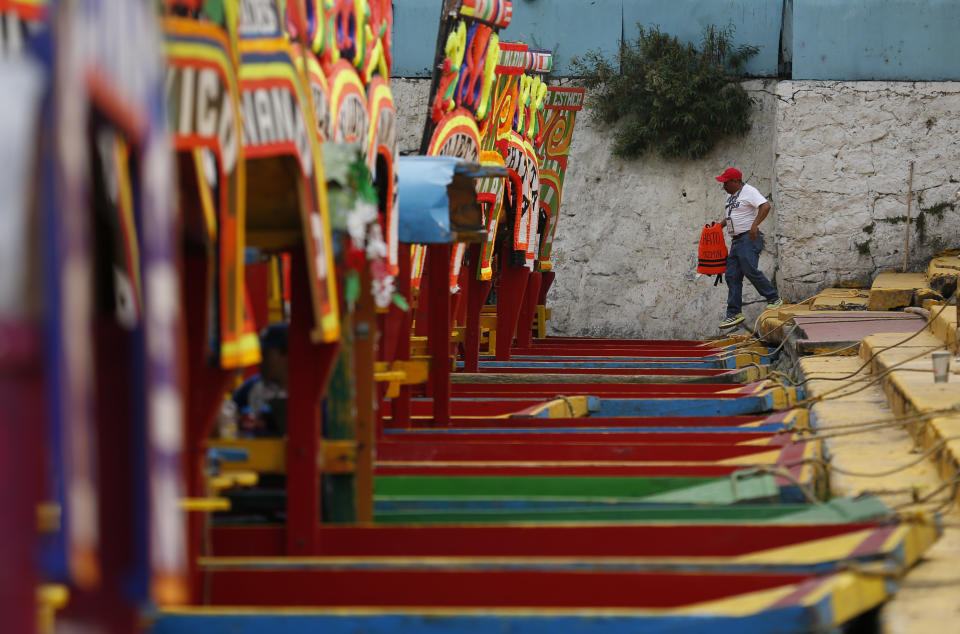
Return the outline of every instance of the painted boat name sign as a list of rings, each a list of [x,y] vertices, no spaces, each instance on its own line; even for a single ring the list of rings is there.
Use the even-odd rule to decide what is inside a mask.
[[[239,30],[241,37],[255,37],[259,38],[270,37],[282,37],[281,27],[274,0],[244,0],[240,3]]]
[[[312,157],[309,139],[305,121],[299,105],[294,94],[287,87],[278,86],[264,87],[244,91],[242,102],[244,125],[244,147],[254,150],[250,156],[257,156],[256,148],[259,146],[266,149],[277,144],[293,143],[304,175],[309,177],[312,173]]]
[[[198,68],[169,65],[167,69],[166,80],[168,102],[175,107],[170,109],[171,125],[178,136],[218,140],[224,172],[231,173],[236,165],[239,149],[233,108],[225,86],[218,72],[211,68]]]

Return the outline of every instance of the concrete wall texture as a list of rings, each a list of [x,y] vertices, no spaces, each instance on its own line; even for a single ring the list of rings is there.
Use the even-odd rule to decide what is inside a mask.
[[[522,41],[534,47],[554,51],[554,76],[568,75],[570,58],[596,48],[611,55],[619,40],[636,38],[636,25],[655,26],[684,40],[698,42],[704,25],[735,26],[735,42],[757,45],[760,52],[746,65],[748,74],[759,77],[777,77],[779,62],[792,60],[792,79],[871,80],[960,80],[960,37],[960,2],[953,0],[670,0],[514,0],[514,17],[511,25],[500,34],[504,40]],[[402,0],[394,3],[394,75],[401,77],[426,77],[431,74],[441,0]]]
[[[914,161],[910,262],[918,268],[937,250],[960,245],[956,192],[960,184],[960,146],[955,142],[960,128],[960,82],[808,82],[790,81],[777,85],[775,188],[773,203],[777,211],[779,254],[779,287],[789,297],[800,300],[827,285],[842,281],[868,283],[877,272],[903,264],[910,161]]]
[[[776,81],[751,80],[745,86],[755,101],[751,132],[744,137],[724,140],[709,156],[697,161],[668,161],[652,155],[637,161],[624,161],[611,155],[612,133],[592,121],[588,111],[578,117],[572,143],[553,255],[557,277],[547,299],[553,315],[549,325],[554,334],[659,338],[699,337],[717,333],[716,324],[725,316],[726,286],[713,286],[713,278],[695,273],[700,230],[709,221],[721,219],[726,195],[714,178],[729,166],[734,166],[769,199],[773,193],[776,131]],[[764,223],[765,245],[759,268],[769,275],[776,269],[776,201],[772,202],[774,210]],[[752,319],[766,303],[747,282],[743,295],[745,314]]]
[[[714,287],[711,278],[695,274],[699,228],[720,216],[725,195],[713,177],[732,164],[772,202],[772,213],[762,226],[766,244],[759,264],[788,300],[799,301],[836,282],[868,282],[877,272],[902,265],[909,163],[915,161],[913,217],[923,214],[924,234],[922,240],[915,220],[911,227],[911,264],[918,266],[940,248],[960,245],[960,215],[955,194],[960,186],[960,82],[850,82],[750,80],[744,85],[755,100],[752,131],[745,137],[725,140],[707,157],[698,161],[671,162],[654,157],[625,162],[610,155],[613,134],[592,122],[588,110],[579,115],[574,133],[554,253],[557,277],[547,300],[554,314],[549,327],[554,334],[670,338],[714,335],[726,303],[726,287]],[[394,79],[392,85],[400,119],[401,149],[416,151],[427,109],[428,81]],[[744,312],[751,321],[761,312],[764,302],[745,281]]]

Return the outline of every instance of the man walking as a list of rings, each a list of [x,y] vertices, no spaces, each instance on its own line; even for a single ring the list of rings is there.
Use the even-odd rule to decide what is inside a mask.
[[[743,182],[741,172],[734,168],[728,168],[716,180],[720,182],[728,195],[725,205],[725,216],[720,225],[727,227],[732,237],[727,263],[726,278],[728,286],[728,302],[725,319],[719,324],[719,328],[730,328],[744,321],[742,310],[742,284],[744,275],[768,302],[767,309],[774,309],[783,305],[778,293],[764,274],[757,268],[763,240],[758,228],[769,212],[770,204],[756,188]]]

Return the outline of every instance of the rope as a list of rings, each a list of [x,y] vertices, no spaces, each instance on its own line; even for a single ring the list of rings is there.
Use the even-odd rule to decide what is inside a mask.
[[[753,331],[754,335],[758,340],[763,339],[756,335],[760,321],[766,311],[760,313],[756,319],[754,324]],[[812,302],[820,295],[818,294],[795,303],[791,304],[797,306],[810,302],[812,306]],[[791,316],[780,325],[764,335],[764,336],[768,336],[787,323],[793,320],[795,316]]]
[[[870,364],[874,358],[883,352],[894,348],[904,344],[916,337],[921,333],[925,332],[925,328],[919,330],[898,342],[877,350],[853,373],[846,378],[851,378],[857,374]],[[949,304],[945,302],[937,313],[927,322],[929,323],[935,320],[949,305]]]
[[[835,377],[812,374],[800,383],[805,383],[809,381],[817,380],[824,381],[844,381],[850,379],[861,371],[869,364],[876,355],[893,347],[894,345],[877,352],[862,366],[852,374],[839,377]],[[941,349],[938,347],[929,347],[915,357],[908,360],[913,360],[934,350]],[[897,367],[908,361],[903,361],[895,363],[891,368]]]
[[[575,409],[572,400],[569,396],[565,395],[557,395],[555,398],[563,400],[567,407],[570,419],[575,417]]]
[[[949,480],[944,482],[932,491],[921,497],[909,502],[898,505],[893,508],[899,508],[916,504],[922,504],[926,503],[946,488],[950,487],[954,488],[952,494],[948,499],[952,500],[956,498],[958,486],[960,483],[960,473]],[[938,501],[936,502],[942,505],[942,501]]]
[[[834,471],[843,475],[868,478],[875,477],[883,477],[894,474],[907,469],[920,463],[929,456],[942,448],[948,441],[960,439],[960,435],[952,435],[944,438],[937,442],[924,452],[916,459],[902,465],[882,471],[872,473],[864,472],[858,472],[844,469],[835,466],[831,466],[829,462],[821,458],[805,458],[793,463],[789,463],[784,466],[795,466],[810,463],[815,463],[820,464],[830,471]]]
[[[808,398],[798,402],[796,407],[800,407],[810,404],[845,397],[860,392],[881,380],[894,371],[901,365],[914,360],[929,353],[931,350],[925,350],[921,352],[895,364],[871,378],[865,378],[854,381],[847,385],[842,385],[827,391],[817,396]],[[858,388],[827,399],[827,396],[850,387],[853,383],[866,381],[863,385]]]
[[[846,346],[821,353],[806,355],[802,358],[811,358],[827,356],[832,356],[836,355],[845,350],[859,347],[861,344],[861,342],[857,342]]]
[[[754,352],[752,353],[762,357],[772,357],[779,353],[779,351],[789,342],[789,336],[800,326],[796,323],[791,329],[784,337],[782,342],[772,352],[766,353]]]
[[[760,357],[771,357],[777,354],[789,340],[788,337],[798,327],[796,325],[784,338],[780,345],[771,352],[765,353],[759,352],[754,350],[750,350],[746,352],[742,352],[745,348],[738,348],[726,354],[718,355],[717,359],[725,360],[736,356],[739,354],[751,354]],[[755,362],[748,365],[753,365],[760,367]],[[744,368],[748,366],[740,366]]]
[[[755,321],[752,336],[738,347],[745,347],[763,339],[795,319],[796,315],[791,316],[782,323],[761,337],[756,334],[760,321],[764,314],[762,312]],[[857,322],[869,321],[898,320],[903,319],[899,316],[895,316],[891,315],[890,317],[878,316],[872,317],[868,319],[860,318],[851,318],[847,319],[824,316],[823,320],[832,323]],[[904,340],[888,347],[877,351],[877,354],[888,349],[901,345],[923,331],[923,328]],[[950,305],[946,300],[938,312],[932,317],[928,319],[928,323],[933,321]],[[813,301],[821,295],[818,294],[791,305],[801,305]],[[829,356],[837,352],[846,348],[842,348],[836,351],[832,351],[815,355],[805,355],[808,356]],[[856,294],[850,297],[859,296],[859,291],[850,290]],[[812,315],[805,316],[815,318],[818,316]],[[846,347],[855,347],[853,345]],[[785,339],[790,336],[788,334]],[[872,356],[868,361],[872,360]]]
[[[808,485],[802,483],[784,467],[777,467],[757,466],[738,473],[752,474],[754,473],[761,474],[765,473],[786,478],[800,490],[807,502],[816,505],[820,505],[824,504],[808,487]]]
[[[830,426],[828,431],[839,429],[864,427],[868,427],[876,425],[885,425],[888,423],[907,424],[937,417],[942,415],[946,415],[960,411],[960,404],[947,408],[942,408],[921,413],[906,415],[900,415],[867,421],[839,424]],[[803,432],[813,433],[810,430],[799,430]]]
[[[784,322],[772,329],[761,337],[756,334],[758,326],[766,311],[764,311],[756,318],[752,333],[752,339],[761,340],[781,328],[794,319],[796,315],[789,316]],[[840,318],[824,316],[823,319],[828,320],[832,323],[845,322],[866,321],[862,318]],[[818,294],[807,298],[798,302],[787,304],[790,306],[798,306],[811,302],[821,296]],[[884,317],[882,316],[876,316],[866,320],[897,320],[902,318],[896,316]],[[817,317],[819,316],[808,314],[804,317]],[[859,295],[851,295],[851,297],[855,297]]]
[[[803,436],[803,440],[812,441],[822,440],[839,437],[859,434],[886,428],[903,426],[908,423],[900,421],[890,421],[884,423],[874,424],[834,433],[815,434],[811,435]],[[914,421],[927,423],[929,421]]]

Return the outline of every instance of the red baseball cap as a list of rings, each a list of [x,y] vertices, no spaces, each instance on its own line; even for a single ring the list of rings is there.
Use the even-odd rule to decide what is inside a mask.
[[[738,170],[734,168],[729,168],[724,171],[722,175],[716,177],[716,180],[722,183],[732,180],[738,180],[742,181],[742,173]]]

